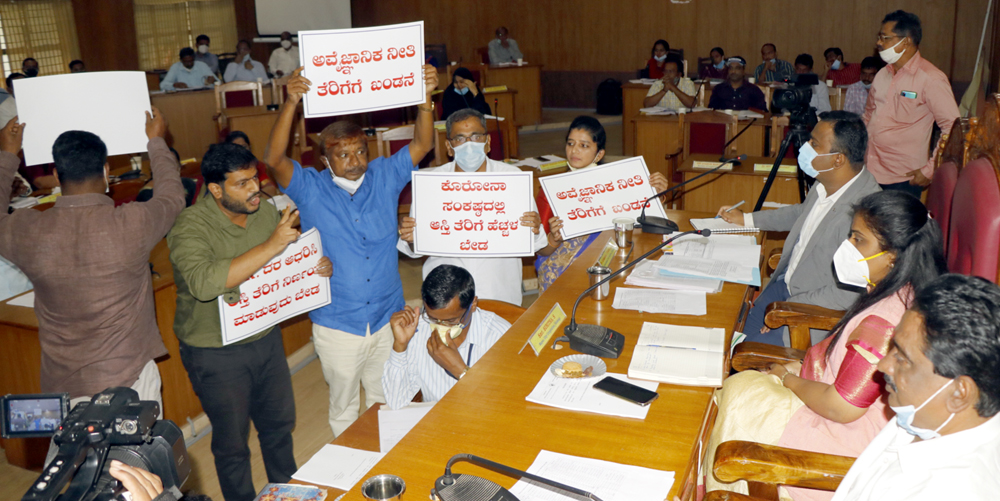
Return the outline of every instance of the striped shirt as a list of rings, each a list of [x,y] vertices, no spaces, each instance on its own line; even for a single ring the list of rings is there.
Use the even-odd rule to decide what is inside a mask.
[[[383,373],[382,384],[387,405],[394,410],[407,406],[418,392],[422,391],[424,402],[438,401],[458,382],[445,369],[436,363],[427,350],[427,342],[432,332],[430,326],[421,316],[415,333],[404,352],[391,351]],[[511,324],[494,313],[477,308],[472,314],[471,323],[465,342],[458,346],[458,351],[469,367],[473,366],[507,330]]]

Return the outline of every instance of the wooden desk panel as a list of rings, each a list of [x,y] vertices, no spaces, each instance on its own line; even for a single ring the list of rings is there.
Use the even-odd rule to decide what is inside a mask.
[[[540,123],[542,118],[541,88],[540,73],[542,65],[534,64],[526,64],[521,66],[481,66],[485,87],[501,85],[505,85],[510,89],[517,90],[518,94],[514,106],[515,124],[519,126],[526,125],[534,125]]]
[[[276,110],[271,111],[265,106],[256,106],[252,107],[245,107],[229,108],[222,110],[230,131],[241,131],[247,134],[251,145],[251,150],[256,158],[263,159],[269,137],[280,111]]]
[[[730,205],[745,199],[746,205],[742,208],[750,212],[761,192],[767,176],[767,172],[754,172],[754,163],[773,164],[774,159],[770,158],[750,156],[741,166],[734,166],[732,171],[722,171],[718,174],[711,174],[684,187],[683,203],[686,210],[710,212],[714,214],[723,205]],[[799,204],[797,178],[795,174],[778,173],[766,200],[786,204]],[[706,171],[692,168],[692,162],[697,161],[716,162],[718,157],[711,155],[694,155],[685,159],[678,171],[683,172],[684,181],[691,179]],[[795,165],[794,159],[786,159],[782,164]]]
[[[677,116],[654,116],[639,115],[633,121],[631,125],[635,135],[635,155],[642,155],[651,173],[660,171],[669,181],[673,178],[670,169],[670,164],[666,159],[666,155],[674,153],[683,146],[683,129]]]
[[[639,84],[627,82],[622,85],[623,103],[622,120],[623,128],[622,132],[623,140],[623,154],[627,157],[636,156],[636,143],[635,139],[636,133],[635,125],[632,120],[639,117],[643,102],[651,87],[650,85]]]
[[[508,87],[508,90],[504,91],[484,92],[484,97],[489,105],[495,116],[511,119],[513,123],[517,123],[516,106],[516,97],[517,91]]]

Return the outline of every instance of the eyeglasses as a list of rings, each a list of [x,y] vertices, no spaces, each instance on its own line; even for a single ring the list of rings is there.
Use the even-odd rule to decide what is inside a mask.
[[[877,34],[876,37],[877,41],[884,43],[895,38],[900,38],[900,36],[894,34],[892,35],[887,35]]]
[[[466,326],[465,321],[467,316],[471,310],[470,306],[458,321],[441,320],[432,318],[427,314],[426,307],[421,314],[424,321],[431,324],[436,324],[448,327],[459,327],[463,330]]]
[[[484,143],[489,135],[481,133],[474,133],[468,136],[463,136],[459,135],[449,139],[453,146],[459,146],[465,143],[470,140],[477,143]]]

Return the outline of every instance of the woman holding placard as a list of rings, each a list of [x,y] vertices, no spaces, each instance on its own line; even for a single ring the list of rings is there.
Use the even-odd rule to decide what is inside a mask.
[[[555,217],[544,192],[540,192],[536,198],[539,214],[548,237],[548,245],[539,251],[535,264],[540,290],[544,292],[561,274],[597,237],[600,233],[595,233],[564,240],[561,231],[563,223],[561,218]],[[600,164],[605,155],[606,133],[599,120],[589,116],[578,116],[570,125],[565,144],[565,154],[570,170],[577,170]],[[664,191],[669,184],[661,173],[653,173],[650,177],[650,183],[656,192]]]

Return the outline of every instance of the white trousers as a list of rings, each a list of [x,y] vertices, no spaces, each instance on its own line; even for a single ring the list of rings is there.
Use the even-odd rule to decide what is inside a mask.
[[[155,360],[149,360],[143,368],[138,378],[131,388],[137,392],[140,400],[145,401],[153,400],[159,404],[160,410],[158,419],[163,419],[163,407],[161,391],[162,382]],[[80,402],[89,402],[93,396],[76,397],[70,401],[70,409]]]
[[[374,332],[369,331],[366,336],[359,336],[313,323],[313,341],[316,352],[320,360],[324,377],[329,387],[329,423],[335,437],[339,436],[358,418],[360,405],[360,384],[364,387],[366,395],[366,407],[385,402],[381,379],[392,345],[393,337],[390,325],[386,324]]]

